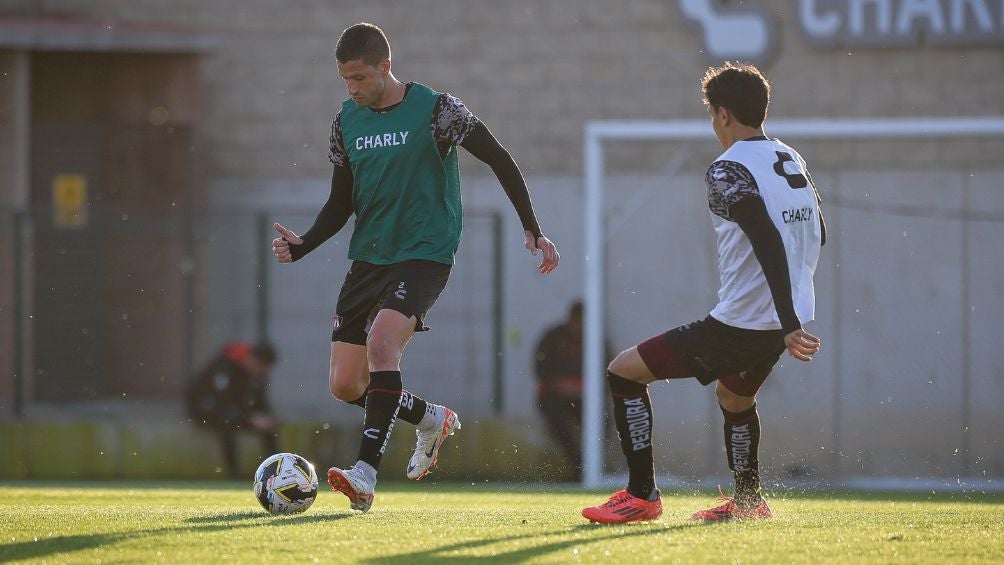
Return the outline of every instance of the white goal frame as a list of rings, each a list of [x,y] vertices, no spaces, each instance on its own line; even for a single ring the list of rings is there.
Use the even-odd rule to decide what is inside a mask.
[[[603,284],[605,226],[603,213],[605,168],[603,142],[610,139],[631,140],[663,140],[670,141],[691,140],[714,141],[710,120],[638,121],[599,120],[586,122],[584,130],[584,282],[585,325],[583,355],[584,381],[582,446],[583,460],[582,487],[597,488],[604,484],[603,467],[603,420],[605,362],[603,340],[605,290]],[[835,119],[806,119],[770,120],[766,125],[767,133],[786,139],[840,139],[845,138],[876,139],[958,137],[1004,137],[1004,117],[996,116],[951,118]]]

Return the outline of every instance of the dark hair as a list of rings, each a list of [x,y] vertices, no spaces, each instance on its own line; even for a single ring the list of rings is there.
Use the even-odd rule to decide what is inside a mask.
[[[727,108],[739,122],[747,126],[757,128],[761,126],[765,118],[770,98],[770,84],[758,68],[752,64],[727,62],[721,66],[708,68],[702,80],[702,90],[705,103],[717,110],[723,107]]]
[[[274,365],[277,358],[277,352],[274,346],[267,342],[261,342],[252,347],[252,355],[261,362],[267,365]]]
[[[336,59],[340,64],[356,60],[361,60],[367,65],[376,67],[382,60],[391,58],[390,45],[383,31],[373,23],[356,23],[343,31],[336,45],[335,53]]]
[[[583,314],[583,302],[580,300],[576,300],[571,303],[569,310],[569,317],[573,319],[576,318],[582,318]]]

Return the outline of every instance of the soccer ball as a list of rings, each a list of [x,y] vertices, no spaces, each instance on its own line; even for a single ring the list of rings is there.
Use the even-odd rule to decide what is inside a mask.
[[[315,500],[318,489],[318,479],[313,465],[301,456],[290,453],[279,453],[265,459],[254,474],[254,495],[265,510],[274,515],[297,513],[307,510]]]

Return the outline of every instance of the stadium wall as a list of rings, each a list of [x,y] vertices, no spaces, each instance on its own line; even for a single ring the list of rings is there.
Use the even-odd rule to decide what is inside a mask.
[[[326,149],[330,121],[345,93],[333,62],[334,44],[342,28],[362,20],[382,25],[392,42],[396,75],[403,80],[418,80],[461,97],[508,146],[524,169],[538,173],[580,175],[582,122],[592,119],[690,119],[704,116],[697,84],[710,60],[702,31],[682,16],[678,0],[639,0],[470,1],[424,0],[409,3],[306,0],[277,7],[266,0],[180,0],[176,2],[99,0],[46,0],[7,0],[0,4],[0,16],[18,18],[90,19],[148,24],[152,29],[195,29],[214,33],[222,44],[204,57],[202,72],[209,108],[202,128],[212,146],[209,175],[218,179],[318,179],[328,176]],[[1004,68],[999,45],[985,38],[951,44],[899,40],[867,46],[817,45],[808,39],[799,15],[800,0],[765,0],[751,3],[774,19],[776,55],[761,64],[776,86],[770,113],[784,118],[946,116],[1004,114]],[[667,160],[662,150],[632,150],[634,161],[658,166]],[[895,161],[911,158],[889,147],[870,158]],[[860,155],[850,146],[831,154],[835,162]],[[928,3],[946,10],[955,0],[939,0]]]

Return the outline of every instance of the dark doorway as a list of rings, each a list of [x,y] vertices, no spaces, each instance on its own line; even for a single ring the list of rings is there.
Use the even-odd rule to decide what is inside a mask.
[[[35,397],[40,400],[59,401],[104,397],[155,398],[176,392],[188,366],[192,300],[190,228],[196,182],[192,120],[197,113],[197,59],[189,55],[159,55],[69,53],[36,53],[32,59],[31,201],[34,237],[34,327]]]
[[[56,400],[93,396],[103,390],[101,356],[103,315],[101,302],[103,265],[99,229],[89,211],[88,202],[94,189],[102,184],[104,133],[101,125],[40,125],[32,129],[31,212],[35,243],[34,268],[34,309],[36,396],[41,399]]]

